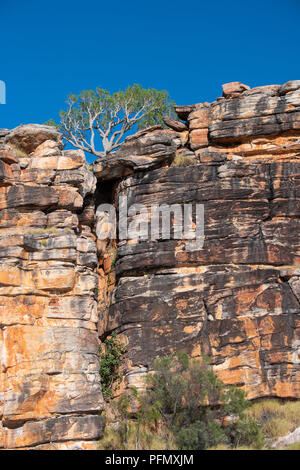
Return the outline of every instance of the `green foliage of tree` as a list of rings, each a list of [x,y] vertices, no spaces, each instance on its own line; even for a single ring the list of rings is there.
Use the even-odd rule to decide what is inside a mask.
[[[242,413],[239,419],[235,424],[230,426],[229,428],[232,445],[235,447],[244,446],[251,446],[257,449],[261,449],[265,444],[266,440],[264,435],[255,419],[249,417]]]
[[[201,360],[191,359],[184,353],[180,352],[178,354],[163,357],[154,361],[153,369],[146,377],[146,392],[140,392],[132,387],[129,393],[122,395],[118,400],[114,400],[109,404],[115,408],[119,423],[117,429],[107,429],[103,448],[112,448],[117,445],[121,449],[152,449],[154,444],[158,449],[199,450],[222,446],[229,448],[237,448],[243,446],[247,446],[251,448],[262,448],[265,444],[265,439],[256,419],[248,413],[249,403],[246,399],[243,391],[234,387],[225,385],[213,371],[208,358],[203,358]],[[101,355],[101,377],[105,398],[112,398],[111,385],[117,376],[117,370],[123,351],[115,335],[106,342],[106,353]]]
[[[102,388],[102,392],[105,399],[109,399],[112,398],[112,390],[111,390],[113,382],[119,378],[118,369],[121,363],[123,356],[125,352],[125,347],[120,342],[116,334],[113,333],[110,337],[105,339],[104,343],[104,347],[100,354],[100,375]]]
[[[204,449],[228,442],[220,423],[214,420],[206,422],[201,420],[197,420],[189,425],[182,428],[178,428],[175,433],[176,439],[177,444],[180,450],[191,450]]]
[[[104,89],[100,88],[93,90],[82,91],[78,96],[71,94],[67,100],[67,110],[60,112],[60,123],[56,125],[52,119],[47,124],[56,126],[60,131],[65,139],[75,147],[99,157],[103,157],[119,147],[129,131],[142,129],[157,124],[163,124],[163,114],[174,115],[174,104],[170,100],[167,92],[154,89],[144,89],[139,85],[135,84],[122,91],[111,93]]]

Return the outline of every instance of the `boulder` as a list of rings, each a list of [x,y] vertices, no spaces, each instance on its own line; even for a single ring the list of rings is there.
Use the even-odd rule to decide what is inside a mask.
[[[175,153],[178,145],[179,135],[175,132],[156,127],[141,131],[134,135],[127,138],[120,148],[106,157],[96,160],[93,165],[93,170],[98,180],[115,180],[131,174],[137,171],[144,171],[160,165],[168,161]]]
[[[284,95],[288,93],[293,92],[300,89],[300,80],[292,80],[294,81],[289,81],[281,86],[280,85],[279,92],[278,90],[279,95]]]
[[[293,432],[288,434],[288,435],[281,437],[274,443],[272,447],[275,448],[283,448],[289,445],[299,443],[300,441],[300,427],[297,427]]]
[[[31,154],[33,152],[42,144],[46,141],[50,140],[56,142],[59,147],[62,148],[62,139],[61,134],[57,131],[55,127],[51,126],[34,124],[26,124],[18,127],[9,132],[4,139],[4,143],[15,147],[19,150],[27,154]]]
[[[164,116],[164,118],[163,119],[165,124],[170,128],[178,132],[180,132],[184,131],[188,129],[187,125],[184,122],[180,121],[179,121],[169,116]]]
[[[222,87],[223,91],[223,95],[226,99],[230,99],[238,97],[240,94],[247,90],[250,90],[250,87],[240,82],[228,82],[230,83],[223,84]]]

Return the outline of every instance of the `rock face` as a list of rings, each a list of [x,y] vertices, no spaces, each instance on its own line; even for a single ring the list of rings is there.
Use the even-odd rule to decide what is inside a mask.
[[[300,252],[298,236],[300,228],[300,80],[284,84],[254,88],[235,82],[223,85],[223,96],[214,102],[176,107],[180,122],[168,117],[164,120],[172,129],[152,128],[128,138],[118,151],[88,168],[81,151],[63,151],[59,134],[48,126],[26,125],[12,131],[0,130],[0,341],[1,359],[0,382],[0,447],[13,449],[93,449],[103,432],[104,422],[101,413],[103,406],[99,373],[99,342],[114,330],[128,347],[123,365],[123,382],[116,395],[130,385],[143,387],[143,376],[150,370],[155,357],[177,350],[186,351],[191,357],[210,356],[215,371],[225,383],[237,385],[245,390],[249,399],[267,396],[300,398]],[[126,196],[128,205],[174,204],[180,210],[186,204],[204,206],[204,245],[192,247],[189,238],[140,238],[109,240],[102,236],[111,223],[102,203],[113,203],[120,214],[119,196]],[[174,211],[171,219],[173,230],[178,227]],[[128,223],[135,222],[137,215],[131,212]]]
[[[187,250],[187,240],[134,240],[119,242],[116,266],[117,283],[106,318],[107,330],[120,332],[128,345],[125,379],[126,385],[142,386],[142,379],[155,357],[176,350],[185,350],[191,357],[210,356],[216,372],[225,383],[237,385],[244,389],[250,399],[267,396],[300,398],[300,265],[298,236],[300,228],[300,93],[299,80],[281,86],[277,85],[252,89],[239,83],[228,84],[223,87],[225,97],[214,102],[176,108],[178,115],[188,124],[188,143],[184,146],[194,153],[193,166],[181,167],[166,167],[134,174],[123,179],[118,185],[116,194],[127,197],[131,204],[177,204],[182,207],[185,203],[204,204],[205,222],[204,227],[205,239],[203,249]]]
[[[61,151],[60,138],[45,126],[23,126],[6,135],[5,144],[0,151],[0,337],[1,363],[0,386],[0,448],[95,448],[95,442],[102,434],[104,422],[100,414],[103,407],[99,373],[97,322],[97,262],[95,238],[90,227],[82,221],[85,210],[85,201],[95,189],[95,176],[86,168],[84,155],[79,151]],[[11,148],[22,149],[21,157]],[[25,154],[24,150],[32,152],[30,156]]]
[[[0,144],[2,144],[3,143],[6,136],[7,135],[8,135],[10,131],[7,129],[0,129]]]
[[[164,164],[173,156],[177,148],[176,142],[176,138],[180,140],[180,133],[164,130],[157,126],[139,132],[136,134],[127,138],[121,147],[109,157],[97,160],[93,165],[94,173],[99,181],[115,180],[131,174],[137,171],[148,170]]]

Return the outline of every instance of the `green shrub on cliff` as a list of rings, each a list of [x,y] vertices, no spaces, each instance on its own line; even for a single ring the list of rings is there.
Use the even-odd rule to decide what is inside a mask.
[[[123,356],[125,352],[125,347],[121,343],[116,334],[112,334],[109,338],[105,338],[104,345],[100,354],[100,375],[102,388],[102,392],[105,399],[109,399],[112,398],[112,392],[111,388],[114,381],[118,379],[118,369],[121,363]]]
[[[212,370],[207,359],[202,361],[189,359],[187,355],[180,353],[176,355],[164,357],[155,361],[153,366],[154,372],[147,377],[147,392],[140,397],[140,413],[142,413],[144,422],[161,422],[167,447],[170,448],[170,441],[174,436],[177,449],[188,449],[193,450],[202,449],[223,444],[228,444],[234,447],[241,444],[252,445],[259,448],[263,446],[263,437],[254,419],[248,419],[244,413],[249,404],[243,392],[237,388],[225,386]],[[228,423],[223,425],[228,417]]]
[[[259,427],[256,418],[246,413],[250,403],[245,399],[244,392],[234,387],[226,386],[214,373],[207,358],[201,360],[191,359],[184,352],[154,360],[153,371],[146,376],[146,391],[142,393],[133,388],[130,393],[111,403],[116,411],[118,425],[113,429],[107,427],[104,440],[99,443],[101,449],[113,449],[115,445],[119,449],[157,449],[198,450],[223,447],[232,449],[243,446],[254,448],[262,448],[264,444],[264,436]],[[108,340],[106,353],[101,357],[102,377],[103,388],[106,398],[112,398],[111,384],[122,355],[115,336]]]
[[[170,166],[173,167],[183,167],[192,166],[196,165],[197,162],[196,162],[195,158],[185,155],[176,154]]]

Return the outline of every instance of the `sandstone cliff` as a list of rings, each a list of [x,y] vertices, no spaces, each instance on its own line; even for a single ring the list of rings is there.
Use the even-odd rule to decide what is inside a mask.
[[[91,230],[93,221],[87,201],[95,189],[96,181],[94,175],[86,168],[84,154],[78,151],[63,151],[59,135],[50,128],[39,126],[22,126],[6,135],[0,155],[0,324],[1,364],[0,387],[0,411],[2,422],[0,429],[0,447],[9,448],[39,447],[54,448],[88,448],[101,436],[104,421],[98,414],[103,408],[99,373],[97,322],[97,277],[95,270],[97,265],[96,246]]]
[[[222,381],[243,387],[250,399],[266,396],[300,398],[300,260],[298,236],[300,223],[300,80],[284,84],[253,88],[239,83],[225,84],[222,97],[211,103],[176,107],[180,121],[166,120],[171,129],[152,128],[131,137],[110,158],[100,161],[88,168],[80,151],[63,151],[59,135],[51,128],[31,125],[0,133],[0,246],[0,340],[1,350],[0,401],[0,446],[7,448],[93,448],[103,429],[101,388],[99,379],[98,340],[115,330],[127,345],[122,386],[134,385],[142,386],[142,379],[156,356],[180,349],[194,357],[209,355]],[[96,238],[107,221],[97,215],[97,207],[105,201],[118,205],[118,196],[126,196],[129,204],[203,204],[205,213],[205,241],[202,249],[187,250],[187,240],[118,240],[114,243]],[[189,166],[175,166],[179,156]],[[117,246],[116,263],[112,263]]]
[[[179,240],[122,243],[119,247],[116,268],[118,281],[109,312],[107,329],[122,332],[128,343],[127,383],[140,386],[140,377],[150,368],[154,357],[180,348],[195,357],[205,354],[212,358],[215,370],[226,383],[237,384],[245,390],[249,398],[265,396],[300,397],[299,348],[300,344],[299,315],[300,283],[298,235],[299,231],[300,81],[279,86],[262,87],[251,90],[239,84],[229,84],[224,87],[224,96],[215,102],[177,108],[177,114],[188,123],[187,143],[176,152],[186,153],[195,160],[193,166],[162,168],[134,175],[122,180],[117,190],[121,194],[126,194],[131,203],[192,203],[203,203],[205,207],[205,241],[203,249],[196,251],[186,251],[186,242]]]

